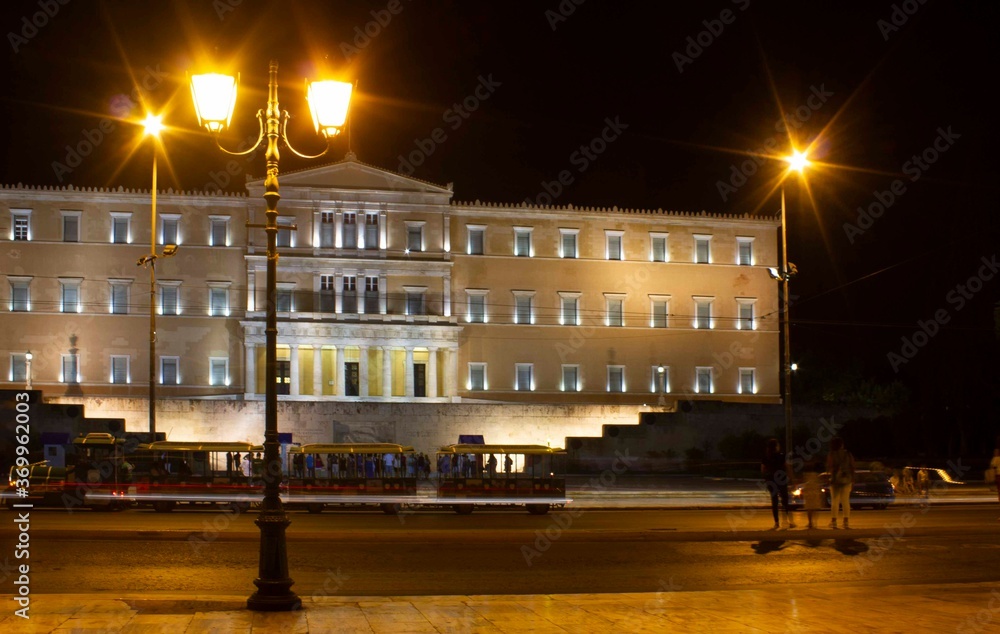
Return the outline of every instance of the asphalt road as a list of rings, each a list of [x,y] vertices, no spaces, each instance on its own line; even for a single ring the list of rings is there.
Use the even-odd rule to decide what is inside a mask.
[[[1000,580],[1000,570],[988,563],[1000,558],[1000,533],[996,506],[970,507],[933,507],[923,515],[918,508],[853,513],[853,531],[731,531],[728,526],[741,511],[595,511],[534,517],[521,512],[481,513],[462,517],[447,513],[422,513],[393,517],[374,512],[311,515],[293,514],[288,536],[289,567],[299,595],[345,595],[506,594],[601,592],[661,592],[656,601],[669,601],[669,591],[762,587],[770,584],[850,584],[946,583]],[[110,514],[36,511],[30,516],[32,593],[115,592],[238,594],[252,592],[258,557],[254,512],[234,517],[218,512],[189,512],[164,515],[140,511]],[[4,513],[0,539],[3,557],[14,550],[11,513]],[[749,529],[770,525],[769,512],[750,508]]]

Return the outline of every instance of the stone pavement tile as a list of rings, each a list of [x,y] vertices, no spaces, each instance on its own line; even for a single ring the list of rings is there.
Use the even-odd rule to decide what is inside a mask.
[[[193,615],[155,614],[137,614],[120,630],[124,634],[175,634],[179,632],[185,632],[193,620]]]
[[[119,632],[133,617],[132,613],[118,612],[120,613],[106,613],[81,617],[73,617],[68,619],[52,632],[58,633],[84,631]]]
[[[281,632],[291,634],[306,634],[308,630],[307,616],[303,610],[286,612],[257,612],[253,613],[251,625],[251,632]]]
[[[318,632],[320,633],[333,632],[370,633],[374,631],[364,617],[359,614],[355,617],[333,616],[329,614],[324,610],[318,611],[310,611],[306,614],[309,627],[309,632]]]
[[[88,597],[77,595],[40,595],[36,598],[33,598],[30,608],[30,614],[34,615],[51,614],[73,614],[77,612],[83,604],[88,602]]]
[[[56,629],[69,619],[70,615],[61,614],[45,615],[33,615],[34,606],[32,608],[32,614],[28,620],[17,616],[11,616],[0,619],[0,631],[7,633],[49,632]]]
[[[187,629],[184,630],[184,634],[250,634],[251,628],[249,623],[244,624],[231,619],[221,618],[193,618]]]

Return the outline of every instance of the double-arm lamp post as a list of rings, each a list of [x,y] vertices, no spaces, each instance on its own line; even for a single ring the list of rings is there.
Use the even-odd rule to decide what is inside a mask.
[[[229,155],[244,156],[253,153],[266,139],[266,173],[263,196],[266,204],[265,225],[247,225],[264,229],[267,235],[266,320],[266,375],[264,460],[266,467],[263,504],[256,523],[261,530],[259,568],[259,576],[254,582],[258,590],[247,599],[248,609],[266,611],[285,611],[299,608],[302,600],[290,589],[294,582],[288,575],[285,529],[290,524],[279,497],[281,473],[277,424],[277,355],[276,280],[279,185],[278,178],[279,142],[300,158],[317,158],[329,151],[331,138],[339,134],[346,120],[352,89],[352,84],[335,81],[318,81],[309,84],[307,97],[316,131],[327,140],[327,148],[320,154],[309,156],[296,151],[285,136],[289,112],[279,110],[277,91],[277,61],[270,61],[267,108],[257,112],[260,129],[258,140],[250,149],[240,152],[228,151],[219,144],[218,135],[229,125],[236,100],[238,77],[220,74],[195,75],[191,79],[192,92],[199,123],[212,134],[219,149]]]
[[[150,275],[149,334],[149,369],[148,421],[150,442],[156,442],[156,381],[155,377],[156,359],[156,338],[155,263],[157,259],[172,256],[176,253],[176,244],[165,245],[161,254],[156,251],[157,162],[159,135],[164,128],[161,117],[149,114],[143,122],[144,134],[152,136],[153,148],[151,202],[150,254],[138,259],[137,266],[148,266]]]
[[[788,249],[785,192],[783,182],[788,173],[795,172],[801,174],[809,164],[806,153],[795,150],[792,155],[783,158],[788,164],[787,173],[782,176],[781,195],[781,269],[769,268],[770,275],[781,283],[781,326],[783,341],[783,397],[785,432],[785,448],[787,475],[790,483],[793,477],[790,459],[793,443],[791,391],[791,383],[792,367],[790,353],[789,290],[789,279],[798,272],[794,264],[788,261]]]

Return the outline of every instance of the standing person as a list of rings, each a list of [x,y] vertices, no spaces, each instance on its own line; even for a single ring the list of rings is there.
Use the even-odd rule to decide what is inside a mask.
[[[491,479],[496,477],[498,460],[494,454],[490,454],[487,464],[488,472]]]
[[[384,476],[390,478],[395,476],[394,469],[395,464],[394,455],[391,453],[385,453],[383,458]]]
[[[513,464],[513,460],[509,454],[506,454],[504,460],[504,468],[505,476],[508,477],[510,476]]]
[[[802,487],[803,507],[807,514],[808,522],[808,528],[815,528],[814,518],[822,506],[823,496],[819,473],[822,469],[822,464],[818,463],[810,463],[807,467],[803,474],[804,481]]]
[[[232,474],[233,464],[233,454],[230,452],[226,452],[226,471],[227,477],[231,478]]]
[[[853,484],[855,469],[854,459],[850,452],[845,449],[843,438],[835,437],[830,440],[830,451],[827,457],[826,468],[830,474],[831,496],[831,518],[830,527],[836,529],[838,517],[843,516],[843,528],[849,528],[850,507],[850,494]]]
[[[252,468],[253,462],[252,454],[248,451],[244,457],[242,467],[242,471],[244,476],[247,480],[248,484],[253,484],[252,476],[253,472]]]
[[[311,454],[306,454],[304,459],[305,463],[305,467],[308,478],[313,479],[315,478],[315,460],[314,455],[310,453]]]
[[[990,463],[990,469],[992,469],[994,473],[994,479],[998,494],[998,501],[1000,501],[1000,448],[996,448]],[[1000,521],[999,517],[997,521]]]
[[[780,451],[780,443],[776,438],[772,438],[767,441],[765,454],[761,462],[761,471],[764,476],[765,485],[770,496],[775,530],[780,528],[778,503],[780,498],[783,509],[785,513],[788,528],[796,528],[790,510],[788,492],[789,476],[786,466],[785,454]]]

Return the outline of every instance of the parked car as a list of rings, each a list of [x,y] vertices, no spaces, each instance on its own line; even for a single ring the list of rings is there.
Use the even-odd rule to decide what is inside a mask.
[[[884,509],[895,500],[895,491],[887,473],[883,471],[856,470],[850,497],[850,504],[852,508],[859,508],[869,506],[875,509]],[[825,472],[819,476],[823,494],[823,500],[824,508],[830,508],[831,504],[830,491],[830,474]],[[803,504],[802,485],[798,484],[794,486],[790,492],[789,500],[791,505],[799,507]]]

